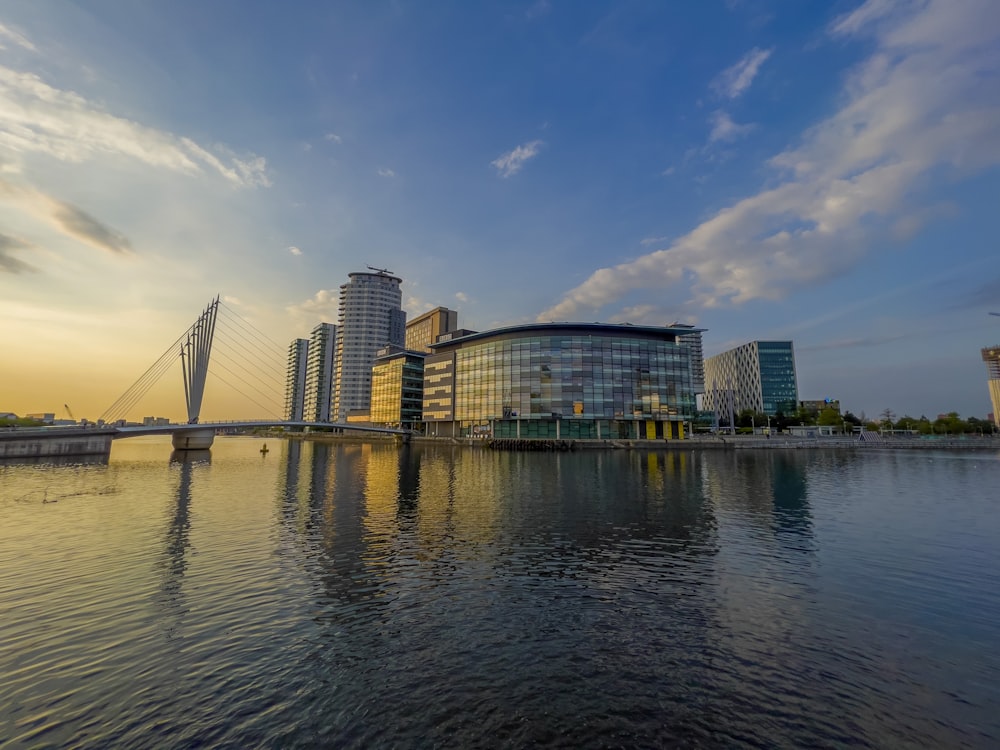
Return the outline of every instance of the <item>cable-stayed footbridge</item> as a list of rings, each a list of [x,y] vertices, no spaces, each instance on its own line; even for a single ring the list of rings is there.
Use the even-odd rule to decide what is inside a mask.
[[[217,430],[277,426],[299,428],[320,428],[405,435],[407,430],[375,427],[348,423],[291,421],[284,418],[282,401],[284,384],[283,349],[249,321],[216,297],[206,307],[191,326],[102,414],[99,421],[114,426],[114,438],[154,434],[171,434],[174,449],[204,449],[211,446]],[[166,374],[174,369],[179,358],[187,416],[185,424],[128,425],[127,418],[142,399]],[[201,410],[210,373],[213,379],[227,386],[268,414],[271,418],[209,422],[201,421]]]

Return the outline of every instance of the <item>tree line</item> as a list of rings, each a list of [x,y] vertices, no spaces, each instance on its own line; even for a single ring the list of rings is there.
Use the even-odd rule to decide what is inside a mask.
[[[963,434],[990,435],[998,430],[991,421],[974,417],[963,418],[956,412],[940,415],[932,420],[923,415],[918,418],[907,415],[897,418],[891,409],[886,409],[875,419],[868,418],[863,411],[858,416],[848,410],[842,413],[834,408],[826,408],[819,411],[800,409],[790,416],[780,412],[769,418],[765,414],[749,409],[742,410],[735,418],[736,431],[745,432],[769,426],[772,431],[781,432],[792,426],[829,426],[850,433],[858,426],[870,431],[883,432],[891,430],[911,432],[922,435],[956,435]],[[729,427],[728,420],[722,419],[719,426]]]

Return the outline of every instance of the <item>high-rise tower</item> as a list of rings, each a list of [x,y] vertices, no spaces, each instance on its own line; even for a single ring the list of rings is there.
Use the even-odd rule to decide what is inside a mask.
[[[995,425],[1000,426],[1000,345],[995,347],[985,348],[981,350],[982,358],[987,365],[988,377],[988,385],[991,401],[993,416]]]
[[[334,369],[333,368],[334,356],[338,335],[337,326],[330,323],[320,323],[312,330],[308,348],[305,388],[304,417],[305,421],[324,422],[331,421],[331,405]]]
[[[675,322],[666,327],[690,329],[693,332],[679,336],[679,341],[687,345],[691,354],[692,386],[694,393],[702,395],[705,391],[705,378],[702,333],[701,329],[694,329],[693,325]]]
[[[335,384],[332,414],[337,421],[345,421],[349,410],[370,408],[372,366],[378,349],[388,344],[404,346],[406,313],[401,309],[401,279],[383,269],[369,268],[371,272],[355,272],[349,274],[350,282],[341,285],[339,324],[335,362]]]
[[[285,419],[291,421],[303,421],[307,367],[307,358],[309,343],[307,339],[298,338],[291,343],[288,350],[286,382]]]

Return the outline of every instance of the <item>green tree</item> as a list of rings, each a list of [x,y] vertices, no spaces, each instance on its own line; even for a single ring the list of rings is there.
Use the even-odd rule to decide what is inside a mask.
[[[816,419],[816,424],[822,426],[841,426],[845,420],[836,409],[829,407],[820,412],[820,413]]]

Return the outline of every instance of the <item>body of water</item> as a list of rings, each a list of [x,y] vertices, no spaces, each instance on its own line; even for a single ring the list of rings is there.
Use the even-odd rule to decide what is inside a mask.
[[[0,747],[655,747],[995,747],[1000,745],[1000,455],[987,453],[863,450],[504,453],[457,447],[282,442],[221,437],[210,454],[171,457],[168,438],[117,441],[108,464],[0,466]]]

